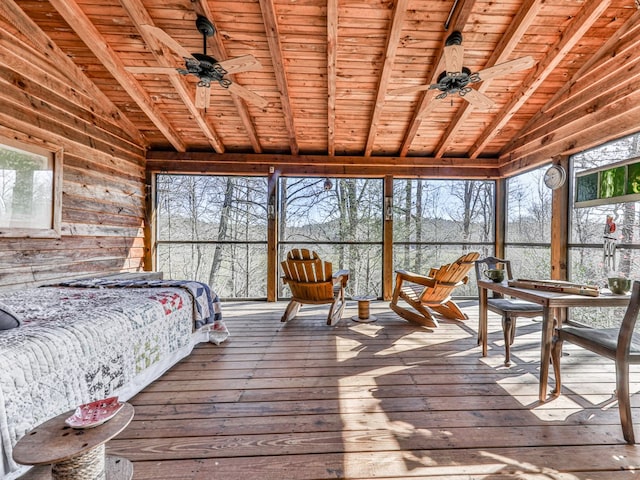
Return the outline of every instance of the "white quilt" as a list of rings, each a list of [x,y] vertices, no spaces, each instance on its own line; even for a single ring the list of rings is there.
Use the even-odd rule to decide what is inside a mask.
[[[20,327],[0,332],[0,433],[2,460],[0,464],[0,478],[11,478],[19,466],[11,459],[12,448],[20,437],[37,425],[78,405],[117,394],[123,401],[138,392],[181,358],[189,354],[196,342],[208,340],[208,332],[204,335],[194,334],[193,298],[186,290],[179,288],[98,289],[47,287],[0,294],[0,301],[20,316],[23,322]]]

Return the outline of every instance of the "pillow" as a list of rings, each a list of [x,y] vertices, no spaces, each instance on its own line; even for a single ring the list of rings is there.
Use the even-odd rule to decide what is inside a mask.
[[[10,309],[6,306],[0,303],[0,330],[6,330],[10,329],[15,328],[21,325],[21,322],[17,315]]]

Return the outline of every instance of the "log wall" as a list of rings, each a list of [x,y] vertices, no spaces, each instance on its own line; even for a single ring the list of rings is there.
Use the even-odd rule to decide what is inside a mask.
[[[24,143],[33,144],[54,151],[63,150],[62,213],[61,234],[60,238],[0,238],[0,287],[14,288],[51,282],[59,279],[142,269],[145,256],[144,232],[145,224],[145,143],[139,132],[125,120],[124,116],[45,35],[18,12],[15,17],[0,17],[0,135]]]

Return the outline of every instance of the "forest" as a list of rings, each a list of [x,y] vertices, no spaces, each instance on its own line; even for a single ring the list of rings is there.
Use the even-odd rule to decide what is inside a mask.
[[[382,179],[279,177],[275,204],[269,204],[267,177],[250,177],[174,174],[157,174],[156,183],[158,268],[171,278],[193,278],[209,283],[224,299],[266,298],[267,218],[272,215],[277,221],[279,259],[283,258],[289,249],[299,247],[317,251],[321,258],[333,262],[335,269],[350,269],[349,295],[382,295],[382,242],[385,215],[391,215],[393,228],[393,267],[424,273],[430,268],[453,260],[466,251],[477,250],[484,256],[494,253],[495,181],[470,180],[394,179],[391,200],[385,202]],[[638,202],[570,209],[570,274],[573,281],[603,285],[612,271],[627,276],[637,275]],[[506,256],[512,260],[517,277],[525,278],[549,278],[550,257],[551,192],[542,182],[545,166],[507,179],[507,220],[505,242]],[[635,135],[573,156],[571,161],[573,173],[639,156],[639,136]],[[614,264],[603,258],[603,233],[607,215],[611,215],[617,226]],[[457,293],[463,296],[476,296],[475,280]],[[287,298],[287,290],[280,284],[278,298]]]

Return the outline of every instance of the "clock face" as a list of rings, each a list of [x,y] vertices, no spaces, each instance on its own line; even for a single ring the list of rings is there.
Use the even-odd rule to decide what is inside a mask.
[[[556,189],[562,186],[566,179],[566,175],[565,170],[561,167],[557,165],[552,165],[546,172],[544,176],[544,182],[547,187],[551,189]]]

